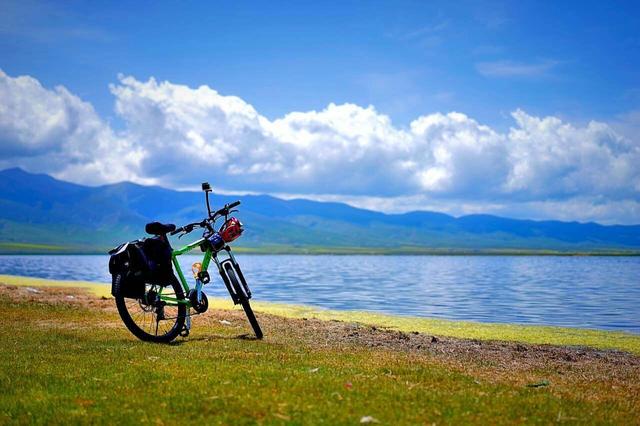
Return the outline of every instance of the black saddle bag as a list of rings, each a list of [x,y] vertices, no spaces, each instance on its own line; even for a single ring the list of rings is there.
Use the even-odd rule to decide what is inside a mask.
[[[143,298],[145,291],[145,283],[155,284],[165,286],[171,284],[175,279],[171,264],[171,248],[168,243],[159,237],[154,237],[125,243],[110,251],[109,270],[112,276],[112,288],[111,292],[114,297],[120,296],[127,298]]]

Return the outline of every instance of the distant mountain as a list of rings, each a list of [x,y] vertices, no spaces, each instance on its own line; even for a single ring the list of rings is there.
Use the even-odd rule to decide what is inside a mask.
[[[419,211],[402,214],[388,214],[355,208],[345,204],[298,200],[284,200],[265,195],[225,196],[213,195],[212,202],[216,207],[236,199],[242,199],[239,216],[248,230],[238,242],[239,246],[259,251],[296,252],[468,252],[545,250],[576,252],[609,251],[640,251],[640,226],[605,226],[594,223],[518,220],[486,215],[471,215],[457,218],[441,213]],[[16,168],[0,171],[0,252],[34,252],[51,251],[100,252],[122,241],[143,236],[145,223],[157,220],[180,224],[201,219],[205,213],[204,198],[201,192],[177,191],[154,186],[143,186],[131,183],[121,183],[96,187],[84,186],[57,180],[45,174],[33,174]]]

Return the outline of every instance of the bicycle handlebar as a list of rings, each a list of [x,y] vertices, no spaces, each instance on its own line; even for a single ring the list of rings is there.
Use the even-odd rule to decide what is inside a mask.
[[[227,204],[222,208],[217,211],[207,219],[206,219],[201,222],[196,222],[185,225],[178,228],[171,232],[170,233],[171,236],[184,232],[184,234],[192,232],[195,227],[208,227],[211,229],[207,222],[214,221],[219,217],[224,215],[225,216],[229,214],[230,210],[236,207],[241,204],[240,200]]]
[[[185,225],[176,229],[170,233],[171,236],[175,235],[179,233],[184,232],[188,233],[192,231],[197,225],[203,225],[200,223],[191,223],[186,225]]]
[[[241,204],[241,202],[240,201],[236,201],[231,203],[227,204],[223,207],[214,213],[212,217],[214,220],[218,217],[223,215],[227,215],[231,209]]]

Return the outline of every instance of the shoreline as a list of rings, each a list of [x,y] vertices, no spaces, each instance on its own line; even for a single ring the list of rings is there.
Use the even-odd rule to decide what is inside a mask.
[[[302,305],[262,301],[253,299],[252,304],[255,311],[280,317],[294,319],[316,319],[322,321],[352,322],[407,333],[419,333],[463,339],[474,339],[482,341],[499,341],[546,345],[587,347],[605,350],[620,350],[640,355],[640,334],[623,331],[604,330],[543,325],[528,325],[508,323],[491,323],[394,315],[364,311],[344,310],[334,310]],[[96,297],[111,299],[109,284],[83,281],[64,281],[12,275],[0,275],[0,284],[22,287],[43,287],[77,289],[85,289]],[[233,304],[229,298],[210,297],[209,303],[211,309],[233,309]]]
[[[495,248],[487,247],[479,248],[408,246],[388,247],[336,246],[314,246],[276,245],[266,246],[249,246],[239,245],[233,247],[235,252],[244,254],[267,255],[328,255],[343,256],[360,255],[383,256],[403,255],[414,256],[560,256],[631,257],[640,256],[640,248],[558,248],[554,249],[544,248],[521,248],[513,247]],[[0,255],[106,255],[114,246],[100,246],[56,245],[0,241]],[[176,247],[183,246],[182,242],[177,240],[172,242]]]
[[[539,250],[424,250],[385,250],[381,249],[339,250],[330,249],[312,250],[283,250],[259,249],[243,247],[235,247],[234,252],[242,254],[259,255],[325,256],[463,256],[528,257],[640,257],[640,251],[561,251]],[[37,256],[41,255],[62,256],[69,255],[78,256],[107,255],[110,249],[100,250],[77,251],[60,249],[61,250],[7,251],[0,248],[0,256]]]
[[[12,391],[0,394],[0,419],[10,423],[58,423],[61,418],[73,423],[129,423],[172,424],[188,422],[210,424],[435,424],[548,424],[567,421],[580,424],[636,424],[640,400],[640,348],[632,345],[640,339],[603,332],[592,333],[601,348],[588,347],[584,340],[591,333],[570,329],[561,329],[564,341],[540,344],[523,342],[527,328],[515,327],[518,339],[509,338],[503,326],[495,336],[470,337],[484,325],[427,321],[431,330],[414,323],[389,325],[380,324],[381,318],[358,318],[352,311],[342,318],[320,317],[338,312],[295,311],[307,308],[257,302],[253,304],[265,335],[263,340],[254,339],[244,311],[227,300],[216,300],[206,313],[194,317],[191,333],[168,344],[153,344],[137,340],[123,324],[106,285],[85,282],[36,280],[28,278],[0,276],[0,310],[3,320],[0,341],[7,354],[0,358],[0,385]],[[550,337],[545,327],[528,327],[537,332],[535,341]],[[611,347],[601,347],[612,336],[619,338]],[[447,337],[453,325],[462,337]],[[158,400],[157,390],[161,389],[166,400]],[[183,398],[197,390],[197,398]]]

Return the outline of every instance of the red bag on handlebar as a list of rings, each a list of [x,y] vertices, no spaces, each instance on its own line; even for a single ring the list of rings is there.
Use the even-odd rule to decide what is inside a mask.
[[[227,243],[229,243],[240,237],[244,229],[242,224],[236,217],[232,217],[225,222],[220,229],[219,233],[223,240]]]

